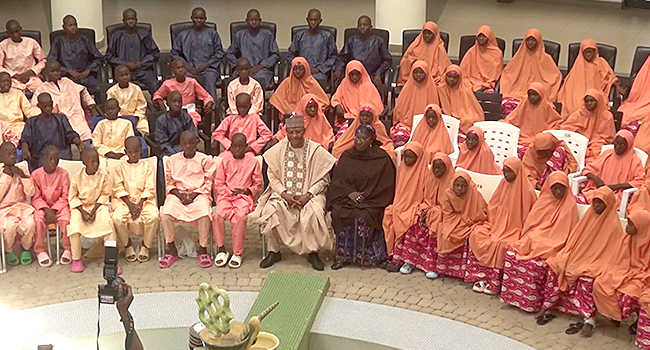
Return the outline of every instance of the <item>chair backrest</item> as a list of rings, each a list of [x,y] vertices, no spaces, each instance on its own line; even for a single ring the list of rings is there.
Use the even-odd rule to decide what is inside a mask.
[[[376,35],[382,38],[382,39],[385,43],[388,49],[389,45],[390,34],[388,30],[382,29],[372,28],[370,34],[372,35]],[[347,41],[351,36],[356,35],[360,35],[359,29],[355,27],[353,28],[346,28],[344,32],[344,41],[347,42]]]
[[[60,159],[58,166],[64,169],[68,172],[70,178],[71,178],[82,169],[84,168],[82,161],[77,161]],[[100,163],[99,168],[109,171],[106,158],[100,157]]]
[[[634,55],[631,69],[630,78],[636,76],[650,54],[650,47],[644,46],[637,46],[635,50],[635,54]]]
[[[21,32],[22,37],[23,36],[28,37],[35,39],[42,47],[41,36],[41,32],[37,30],[24,30],[24,28]],[[1,32],[0,33],[0,41],[1,41],[9,37],[8,33],[5,31]]]
[[[474,183],[475,183],[478,190],[481,194],[486,202],[489,202],[492,196],[504,176],[500,175],[488,175],[474,172],[460,168],[456,168],[466,171]]]
[[[545,52],[549,54],[553,59],[557,66],[558,65],[561,49],[561,44],[556,42],[544,39]],[[521,45],[524,39],[520,38],[518,39],[514,39],[513,42],[512,52],[512,56],[514,56]]]
[[[239,31],[247,28],[247,26],[246,21],[238,21],[230,23],[230,34],[231,42],[234,35],[235,33]],[[277,27],[276,23],[263,21],[260,24],[260,28],[266,29],[272,32],[274,38],[276,38],[277,31]]]
[[[571,151],[578,164],[578,171],[584,168],[586,152],[588,147],[589,139],[581,134],[575,132],[563,130],[547,130],[543,132],[552,133],[556,138],[565,142]]]
[[[586,212],[591,206],[589,205],[581,204],[577,204],[578,218],[580,219]]]
[[[484,112],[484,120],[489,121],[497,121],[503,118],[503,116],[501,113],[501,109],[502,95],[498,93],[492,93],[478,92],[474,92],[474,93]]]
[[[96,38],[94,29],[88,28],[78,28],[77,34],[80,35],[87,37],[94,45],[96,43],[95,38]],[[60,36],[64,36],[65,34],[64,30],[63,29],[59,29],[50,33],[49,36],[50,46],[51,46],[55,39]]]
[[[499,167],[503,167],[503,161],[508,157],[517,155],[517,144],[520,132],[519,128],[513,125],[501,122],[489,121],[485,121],[481,122],[475,122],[474,126],[480,127],[484,133],[485,141],[491,149],[494,155],[495,161]]]
[[[642,150],[635,147],[634,148],[634,152],[639,158],[641,162],[643,167],[645,168],[648,158],[648,154]],[[613,149],[614,145],[612,144],[608,144],[610,145],[603,145],[601,149],[601,154],[605,152],[606,150]]]
[[[187,22],[181,22],[175,23],[170,25],[170,37],[172,45],[173,45],[175,39],[178,34],[183,31],[187,29],[191,29],[193,26],[193,22],[189,21],[185,21]],[[210,28],[217,30],[217,24],[214,22],[205,22],[205,27]]]
[[[310,29],[308,25],[296,25],[291,28],[291,40],[293,43],[294,36],[298,33],[302,31]],[[332,26],[320,25],[319,28],[329,32],[333,36],[334,40],[335,44],[336,43],[337,37],[337,28]]]
[[[125,25],[122,23],[118,23],[116,24],[110,25],[106,27],[106,38],[107,46],[110,46],[112,42],[112,35],[119,30],[124,29]],[[136,28],[138,29],[147,31],[150,34],[152,34],[152,25],[149,23],[139,22],[136,24]]]
[[[476,42],[476,35],[465,35],[460,37],[459,56],[459,61],[463,61],[462,60],[464,56],[470,48],[474,46]],[[499,48],[505,55],[505,47],[506,43],[504,39],[496,37],[496,40]]]
[[[403,30],[402,35],[402,56],[420,33],[421,33],[422,29],[406,29],[408,30]],[[440,32],[439,34],[444,43],[445,51],[449,52],[448,51],[449,43],[449,33],[444,32]]]
[[[617,47],[612,45],[597,43],[597,47],[599,56],[605,59],[613,70],[615,69],[616,60],[617,56]],[[568,56],[568,70],[570,71],[580,53],[580,43],[570,43],[568,49],[569,49]]]

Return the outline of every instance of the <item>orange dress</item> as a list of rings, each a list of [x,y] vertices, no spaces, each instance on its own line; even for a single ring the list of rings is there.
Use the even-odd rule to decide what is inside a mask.
[[[476,43],[467,51],[460,64],[460,66],[469,81],[473,91],[477,91],[484,88],[494,89],[501,75],[503,68],[503,53],[498,46],[495,34],[489,26],[485,25],[478,28],[477,37],[482,34],[489,39],[485,47],[481,46]]]
[[[406,50],[400,61],[400,69],[397,81],[397,86],[403,86],[406,82],[411,72],[411,68],[414,63],[419,60],[425,61],[428,65],[430,69],[430,73],[435,82],[441,78],[447,66],[451,64],[446,51],[444,47],[444,43],[440,36],[439,28],[437,24],[431,21],[426,21],[422,30],[427,30],[433,33],[435,37],[431,43],[426,43],[421,32]]]

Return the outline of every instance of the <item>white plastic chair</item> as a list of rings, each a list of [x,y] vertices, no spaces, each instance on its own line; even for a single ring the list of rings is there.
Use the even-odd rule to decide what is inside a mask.
[[[489,202],[493,194],[498,186],[500,182],[503,177],[502,175],[488,175],[474,172],[460,168],[457,169],[466,171],[472,180],[476,185],[478,190],[481,194],[486,202]]]
[[[475,122],[474,125],[482,129],[484,133],[485,142],[488,144],[494,155],[495,161],[499,167],[503,167],[503,161],[508,157],[513,156],[517,156],[517,144],[520,132],[518,127],[503,122],[487,121]]]
[[[588,147],[589,139],[581,134],[575,132],[563,130],[547,130],[543,132],[550,133],[558,139],[565,142],[571,151],[572,155],[576,160],[578,164],[578,168],[576,173],[570,174],[569,178],[570,177],[577,176],[584,167],[586,154]]]
[[[442,121],[444,122],[451,141],[454,152],[450,155],[450,159],[455,153],[457,158],[458,148],[458,144],[457,140],[460,124],[460,120],[450,116],[442,114]],[[424,119],[424,114],[413,115],[413,125],[412,132],[418,124]],[[404,146],[401,146],[395,149],[397,156],[397,166],[399,166],[401,162],[402,154]],[[413,133],[413,131],[408,139],[411,141]],[[455,165],[455,160],[451,163]]]
[[[622,195],[620,208],[619,209],[619,217],[623,219],[627,217],[627,206],[628,206],[633,194],[639,189],[637,188],[630,188],[624,190]]]

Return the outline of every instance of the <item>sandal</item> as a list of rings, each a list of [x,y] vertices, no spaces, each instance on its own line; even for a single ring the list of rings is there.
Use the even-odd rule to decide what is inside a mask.
[[[219,252],[216,257],[214,263],[216,267],[221,267],[225,266],[228,262],[229,258],[229,253],[227,252]]]
[[[537,325],[545,325],[557,317],[555,314],[550,313],[546,313],[541,317],[537,318],[536,321]]]
[[[159,267],[162,268],[168,268],[172,266],[178,259],[178,257],[170,254],[166,254],[160,261],[159,263]]]
[[[133,246],[133,245],[130,246],[125,248],[125,258],[127,262],[133,262],[137,261],[137,258],[135,250]]]
[[[486,282],[484,281],[478,281],[473,284],[472,290],[475,292],[480,293],[484,293],[484,292],[486,288]]]
[[[140,249],[137,260],[142,263],[142,262],[146,262],[149,261],[150,258],[149,253],[149,248],[148,248],[143,245]]]
[[[71,263],[72,262],[72,258],[71,251],[69,250],[65,250],[60,259],[60,264],[63,265],[67,265]]]
[[[208,268],[212,266],[212,260],[209,254],[200,254],[198,258],[199,262],[199,266],[202,268]]]
[[[241,263],[242,259],[241,256],[235,255],[233,255],[228,264],[230,268],[236,269],[240,267],[241,267]]]
[[[571,335],[578,333],[582,328],[583,328],[584,324],[581,320],[581,322],[573,323],[571,323],[567,329],[565,331],[566,334]]]
[[[17,255],[12,251],[12,252],[5,253],[6,259],[6,263],[10,266],[17,266],[20,262],[20,261]]]
[[[413,269],[412,265],[408,264],[409,263],[404,263],[400,269],[399,270],[400,273],[403,274],[409,274],[411,273]]]
[[[32,259],[31,254],[29,251],[23,251],[20,256],[20,264],[23,266],[27,266],[31,264],[32,263]]]
[[[37,260],[40,266],[43,267],[49,267],[52,265],[52,261],[49,256],[47,252],[42,252],[37,254]]]
[[[494,291],[490,289],[489,284],[488,286],[487,282],[484,290],[483,293],[487,295],[494,296],[494,295],[498,295],[499,293],[498,291]]]
[[[79,260],[73,260],[71,266],[71,272],[76,273],[80,273],[84,271],[84,265],[82,259],[77,259]]]

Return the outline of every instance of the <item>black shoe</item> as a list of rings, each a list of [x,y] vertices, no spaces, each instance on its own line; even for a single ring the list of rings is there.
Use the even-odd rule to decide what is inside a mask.
[[[317,252],[313,252],[308,255],[308,262],[310,262],[313,268],[314,269],[318,271],[323,271],[324,269],[324,265],[322,261],[320,259]]]
[[[272,266],[276,263],[280,261],[282,257],[280,252],[272,252],[272,251],[268,253],[268,254],[260,263],[260,268],[268,268]]]
[[[386,270],[387,271],[391,273],[399,272],[400,269],[403,264],[401,263],[395,263],[391,261],[387,263],[385,268]]]
[[[338,270],[345,266],[345,263],[336,261],[336,262],[333,263],[331,267],[332,270]]]

